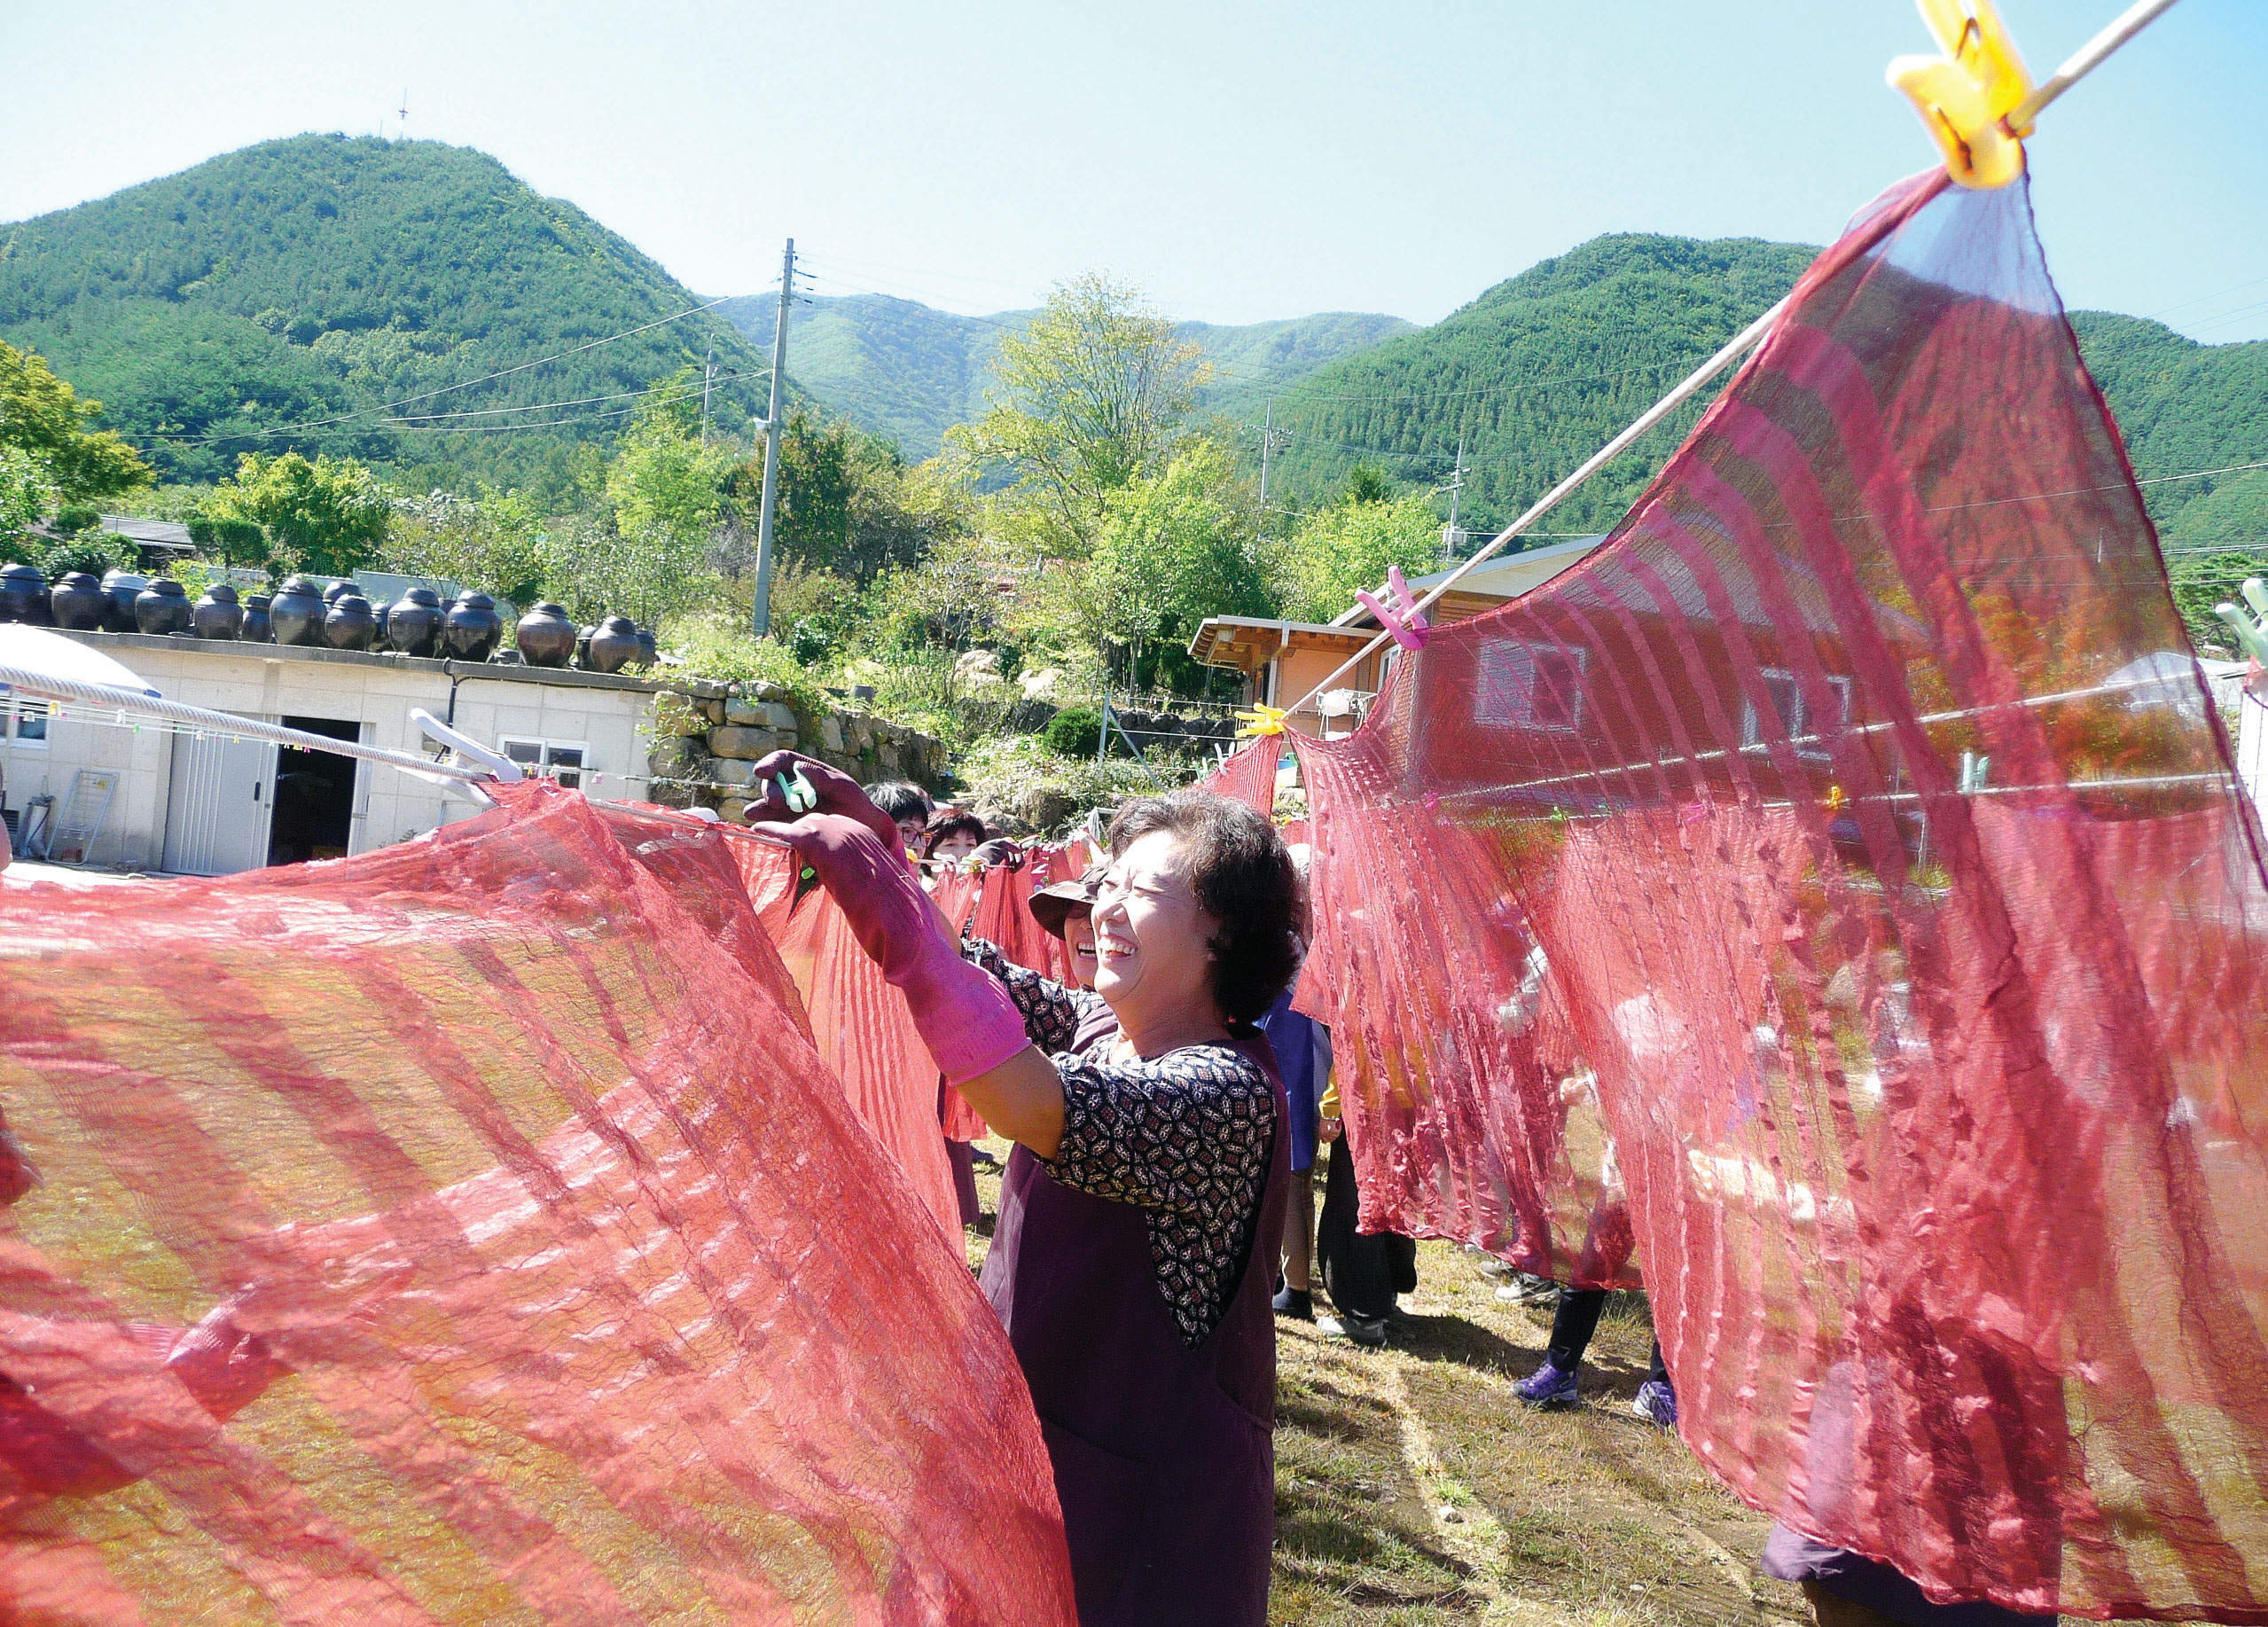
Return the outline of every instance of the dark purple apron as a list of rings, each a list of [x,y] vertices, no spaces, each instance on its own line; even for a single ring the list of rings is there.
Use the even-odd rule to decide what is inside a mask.
[[[1275,1124],[1270,1170],[1247,1263],[1223,1319],[1200,1347],[1186,1346],[1159,1289],[1143,1210],[1068,1189],[1021,1145],[1010,1161],[982,1285],[1010,1336],[1033,1396],[1062,1505],[1081,1627],[1263,1627],[1273,1532],[1274,1317],[1270,1302],[1287,1169],[1286,1096],[1264,1036],[1246,1029],[1236,1047],[1264,1068],[1274,1092]]]

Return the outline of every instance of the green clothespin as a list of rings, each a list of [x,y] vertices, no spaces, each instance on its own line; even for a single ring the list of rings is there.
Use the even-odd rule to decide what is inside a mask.
[[[2246,580],[2241,586],[2244,598],[2259,619],[2256,621],[2233,602],[2216,606],[2215,614],[2233,631],[2240,652],[2268,667],[2268,584],[2257,577]]]
[[[791,814],[799,815],[811,811],[817,806],[817,794],[800,767],[795,770],[792,781],[786,774],[775,776],[775,781],[781,797]],[[801,871],[799,884],[808,884],[817,879],[817,872],[806,864]]]

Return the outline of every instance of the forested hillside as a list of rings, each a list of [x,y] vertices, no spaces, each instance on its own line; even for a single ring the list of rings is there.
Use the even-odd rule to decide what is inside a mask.
[[[1271,473],[1271,496],[1296,506],[1340,488],[1355,465],[1367,461],[1405,487],[1441,485],[1451,476],[1460,428],[1467,437],[1468,477],[1459,521],[1482,534],[1507,521],[1791,286],[1816,251],[1803,246],[1631,235],[1599,238],[1509,279],[1433,327],[1404,335],[1320,368],[1273,402],[1280,437]],[[2084,354],[2125,432],[2139,474],[2146,478],[2268,458],[2268,342],[2202,347],[2152,321],[2084,311],[2073,316]],[[2170,481],[2146,488],[2170,547],[2205,540],[2223,545],[2259,532],[2252,519],[2268,508],[2268,471],[2215,480]],[[1552,531],[1603,530],[1617,519],[1699,414],[1697,404],[1654,432],[1550,518]],[[1259,410],[1241,411],[1248,461],[1257,461]]]
[[[1021,331],[1033,313],[1015,310],[970,317],[877,293],[838,297],[805,296],[790,318],[789,373],[821,400],[869,432],[895,440],[908,458],[925,458],[937,450],[945,428],[981,417],[990,380],[989,358],[1002,334]],[[1205,410],[1239,418],[1319,367],[1414,326],[1402,318],[1375,313],[1333,313],[1240,325],[1179,323],[1177,333],[1202,349],[1214,376],[1199,398]],[[721,308],[753,345],[769,349],[778,308],[776,295],[730,299]]]
[[[477,472],[519,484],[556,483],[575,442],[611,437],[637,402],[623,397],[700,358],[709,336],[716,336],[721,420],[738,430],[762,398],[767,365],[725,321],[698,316],[555,360],[473,391],[448,387],[674,316],[700,303],[652,260],[567,203],[538,196],[492,159],[466,148],[332,135],[264,143],[85,205],[0,228],[0,336],[41,351],[172,480],[210,479],[231,470],[241,450],[348,452],[395,465],[408,484],[455,483]]]
[[[2086,363],[2104,391],[2123,433],[2137,474],[2144,479],[2268,459],[2268,340],[2202,346],[2154,321],[2103,312],[2082,311],[2071,317]],[[2247,540],[2256,548],[2268,544],[2268,469],[2225,476],[2165,481],[2144,488],[2167,546]],[[2239,535],[2234,518],[2242,512],[2254,516]]]
[[[1654,400],[1665,387],[1790,287],[1815,250],[1745,239],[1706,242],[1654,235],[1603,236],[1499,284],[1443,321],[1324,367],[1275,400],[1275,424],[1289,432],[1277,450],[1271,492],[1296,505],[1340,486],[1355,463],[1370,461],[1402,484],[1435,485],[1450,478],[1461,431],[1466,437],[1467,482],[1459,520],[1478,531],[1502,523]],[[1611,525],[1691,422],[1693,412],[1657,430],[1552,516],[1552,530],[1592,531]]]

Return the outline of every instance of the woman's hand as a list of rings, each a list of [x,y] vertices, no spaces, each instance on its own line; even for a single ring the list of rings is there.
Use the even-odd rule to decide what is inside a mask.
[[[760,797],[750,804],[746,816],[750,823],[786,824],[809,812],[852,818],[873,833],[890,853],[903,853],[904,845],[894,820],[879,810],[852,778],[814,758],[789,750],[773,752],[755,763],[751,787]],[[817,798],[810,806],[791,806],[778,782],[784,778],[792,787],[800,777]]]
[[[1343,1132],[1342,1120],[1337,1116],[1326,1116],[1318,1118],[1317,1138],[1319,1144],[1328,1145],[1338,1140]]]

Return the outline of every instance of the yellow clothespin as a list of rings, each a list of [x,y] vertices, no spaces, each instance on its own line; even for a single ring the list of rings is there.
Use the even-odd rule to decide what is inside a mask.
[[[1946,52],[1944,57],[1902,56],[1888,65],[1887,82],[1909,98],[1944,154],[1949,175],[1962,186],[1986,191],[2007,185],[2024,171],[2022,138],[2030,133],[2030,124],[2012,129],[2004,121],[2031,96],[2034,86],[2017,50],[1989,0],[1916,0],[1922,17]]]
[[[1846,804],[1848,800],[1844,792],[1839,785],[1830,784],[1824,806],[1831,816],[1840,812]]]
[[[1253,709],[1238,711],[1235,715],[1241,725],[1237,731],[1238,738],[1255,738],[1285,733],[1287,711],[1255,702]]]

